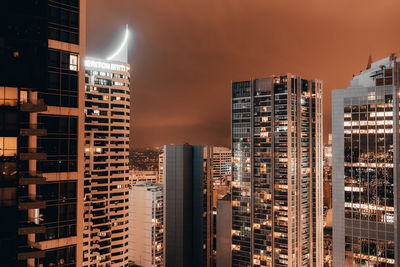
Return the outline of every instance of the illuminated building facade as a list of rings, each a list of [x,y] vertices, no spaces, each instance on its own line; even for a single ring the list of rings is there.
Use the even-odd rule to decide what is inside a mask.
[[[399,187],[398,183],[399,167],[399,114],[398,110],[399,102],[399,60],[393,55],[374,63],[352,79],[348,88],[332,91],[332,105],[333,167],[333,266],[399,266],[399,234],[398,221]]]
[[[85,77],[86,81],[85,94],[85,140],[84,159],[85,167],[84,190],[84,246],[83,250],[84,260],[84,266],[128,266],[128,219],[129,183],[129,144],[130,110],[130,65],[124,62],[86,58],[85,63]]]
[[[231,149],[224,147],[220,147],[214,146],[213,145],[212,150],[213,155],[212,156],[213,160],[212,165],[212,170],[213,184],[216,185],[225,185],[230,183],[231,179]]]
[[[160,183],[164,183],[164,152],[162,151],[159,155],[158,173],[158,182]]]
[[[324,145],[324,155],[323,178],[323,189],[324,217],[323,221],[324,233],[324,266],[327,267],[332,266],[332,249],[333,251],[332,242],[332,136],[333,135],[329,134],[328,143]]]
[[[82,237],[83,148],[83,95],[79,89],[84,87],[83,65],[81,60],[85,52],[85,1],[71,1],[66,5],[57,0],[37,1],[6,0],[1,2],[0,17],[0,211],[2,215],[0,225],[1,266],[79,266],[82,262],[81,249]]]
[[[163,210],[164,206],[163,195],[163,190],[161,185],[151,184],[137,184],[131,188],[129,196],[129,261],[137,266],[150,267],[159,267],[164,266],[163,247],[164,225]]]
[[[284,75],[232,83],[232,230],[232,266],[322,266],[323,258],[323,237],[322,154],[323,150],[322,135],[322,80],[305,80],[298,76],[288,74]]]

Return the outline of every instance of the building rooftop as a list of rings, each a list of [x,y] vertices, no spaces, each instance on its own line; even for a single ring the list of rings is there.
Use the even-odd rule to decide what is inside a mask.
[[[350,82],[350,87],[372,87],[382,85],[387,85],[385,84],[381,84],[377,83],[377,79],[378,80],[384,76],[384,70],[389,69],[393,69],[394,65],[394,61],[400,62],[400,59],[396,58],[395,54],[392,55],[372,63],[367,65],[367,69],[363,70],[358,74],[353,76],[353,78]]]

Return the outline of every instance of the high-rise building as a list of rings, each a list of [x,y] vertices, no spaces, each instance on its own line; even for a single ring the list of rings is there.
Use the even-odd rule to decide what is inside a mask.
[[[322,158],[323,154],[322,131],[322,80],[308,80],[288,74],[284,75],[232,83],[232,251],[232,266],[321,266],[323,261],[323,239]]]
[[[162,185],[152,184],[137,184],[131,188],[129,196],[129,260],[131,262],[137,266],[150,267],[159,267],[164,266],[163,245],[164,226],[163,217],[163,212],[164,206]]]
[[[164,215],[165,221],[164,250],[165,262],[166,266],[210,266],[212,259],[212,250],[211,246],[212,240],[212,226],[211,222],[212,208],[212,196],[210,192],[212,190],[211,168],[211,164],[204,159],[204,146],[193,146],[186,144],[184,145],[173,145],[164,147],[164,194],[165,204]]]
[[[1,2],[0,15],[0,212],[2,216],[0,224],[0,250],[2,266],[80,266],[82,262],[82,251],[83,149],[83,93],[84,81],[82,59],[85,53],[85,32],[86,18],[85,1],[60,1],[56,0],[40,1],[5,0]]]
[[[126,266],[128,262],[128,218],[129,182],[129,149],[130,105],[130,65],[125,61],[115,61],[114,57],[107,60],[91,58],[86,57],[85,62],[85,77],[86,81],[85,94],[85,140],[84,161],[85,165],[84,196],[84,219],[83,244],[84,266]]]
[[[399,183],[398,185],[400,151],[399,146],[399,61],[394,54],[390,56],[368,65],[367,69],[354,76],[348,88],[332,91],[332,98],[333,172],[332,176],[333,206],[333,266],[400,266],[400,256],[399,223],[397,219],[399,215]]]

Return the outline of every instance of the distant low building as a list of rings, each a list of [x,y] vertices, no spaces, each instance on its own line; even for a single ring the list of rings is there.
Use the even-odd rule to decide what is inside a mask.
[[[130,181],[131,185],[146,183],[147,184],[153,184],[158,182],[158,172],[156,171],[131,171],[130,174]]]
[[[227,195],[217,201],[216,208],[217,212],[216,225],[216,234],[218,238],[216,240],[216,267],[231,267],[232,265],[231,235],[232,219],[232,214],[231,195],[227,193]]]
[[[144,171],[158,171],[158,158],[161,151],[157,148],[153,148],[151,149],[135,149],[130,151],[130,160],[129,164],[131,170]]]
[[[231,179],[231,161],[232,153],[230,148],[214,146],[212,146],[212,158],[213,164],[212,168],[213,172],[212,174],[213,178],[213,184],[216,185],[225,185],[230,183]]]
[[[164,183],[164,152],[162,151],[159,155],[158,176],[158,182],[160,183]]]

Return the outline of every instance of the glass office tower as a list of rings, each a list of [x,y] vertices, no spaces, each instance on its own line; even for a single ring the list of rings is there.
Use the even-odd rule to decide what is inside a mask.
[[[399,260],[398,197],[399,187],[398,183],[399,151],[399,91],[398,86],[399,60],[393,55],[374,63],[352,79],[348,88],[332,92],[333,175],[333,266],[399,266]]]
[[[166,266],[212,266],[212,167],[211,147],[195,146],[186,144],[182,145],[168,145],[164,146],[164,198],[165,202],[164,215],[165,230],[164,239],[164,254]]]
[[[322,80],[306,80],[298,76],[288,75],[278,76],[232,83],[232,232],[232,266],[321,266],[323,259],[323,235],[322,220],[323,216],[322,179]]]
[[[2,266],[81,266],[82,232],[83,169],[83,104],[82,91],[84,80],[82,62],[85,50],[85,1],[73,0],[69,1],[53,0],[34,1],[30,0],[1,1],[0,16],[0,180],[0,213],[2,217],[0,225],[0,249]]]

